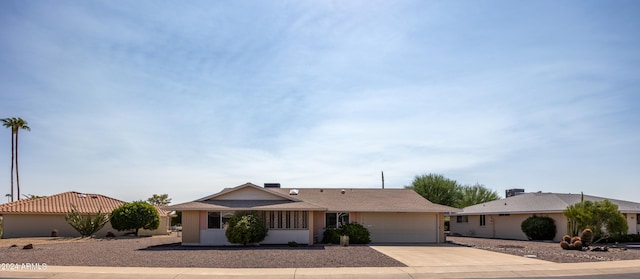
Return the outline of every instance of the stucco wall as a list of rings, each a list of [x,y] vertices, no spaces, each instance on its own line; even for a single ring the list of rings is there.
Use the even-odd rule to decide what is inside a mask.
[[[29,237],[49,237],[54,229],[58,230],[58,236],[63,237],[79,237],[80,235],[76,230],[67,223],[63,215],[27,214],[5,214],[3,217],[4,221],[2,238]],[[140,235],[156,235],[167,234],[168,223],[170,223],[169,216],[161,217],[161,222],[160,227],[156,230],[140,230]],[[107,223],[102,229],[95,234],[98,237],[104,237],[110,231],[117,235],[126,232],[120,232],[112,228],[110,223]]]
[[[527,240],[526,235],[522,232],[521,227],[522,222],[534,214],[513,214],[508,216],[492,215],[486,215],[485,220],[485,226],[480,226],[480,215],[468,215],[468,223],[458,223],[455,216],[451,217],[450,227],[452,234],[459,234],[465,236],[470,236],[492,238],[499,238],[510,239]],[[554,219],[557,231],[553,241],[560,241],[562,236],[567,233],[567,220],[562,213],[554,213],[552,214],[537,214],[537,216],[547,216]]]
[[[2,238],[29,237],[49,237],[54,229],[58,230],[58,236],[65,237],[79,237],[80,235],[76,230],[67,223],[63,215],[43,215],[21,214],[5,214],[3,217],[3,233]],[[96,233],[97,236],[105,236],[108,231],[118,232],[111,227],[110,223],[107,223],[101,230]]]
[[[639,232],[638,228],[640,227],[637,223],[636,216],[637,218],[637,213],[630,213],[626,214],[623,215],[626,215],[626,218],[628,226],[628,234],[636,234]]]

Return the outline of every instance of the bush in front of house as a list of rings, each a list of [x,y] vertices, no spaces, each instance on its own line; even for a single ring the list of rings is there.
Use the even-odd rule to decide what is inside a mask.
[[[65,215],[65,219],[69,225],[75,229],[83,237],[89,237],[93,235],[101,229],[109,222],[109,216],[99,210],[97,214],[93,215],[86,213],[82,213],[78,211],[75,205],[72,205],[71,211]],[[58,236],[58,230],[53,230],[50,236]]]
[[[357,223],[352,223],[341,226],[340,228],[328,228],[324,231],[323,236],[323,243],[328,244],[340,244],[340,236],[345,235],[349,237],[349,243],[354,244],[367,244],[371,242],[369,230],[362,225]]]
[[[341,235],[338,229],[336,228],[326,228],[323,234],[323,238],[322,243],[327,244],[339,244],[340,242],[340,235]]]
[[[357,223],[352,223],[344,225],[340,228],[342,233],[340,234],[349,236],[349,243],[354,244],[367,244],[371,242],[369,230],[362,225]]]
[[[256,212],[246,211],[242,211],[240,212],[236,212],[230,219],[225,234],[229,242],[243,245],[245,246],[252,243],[258,243],[264,240],[267,235],[268,229],[264,221]]]
[[[160,222],[160,215],[154,206],[144,201],[137,201],[130,203],[125,203],[112,211],[110,220],[113,228],[119,231],[131,230],[135,230],[135,235],[138,236],[139,229],[154,230],[158,229]]]
[[[528,218],[522,222],[521,227],[522,230],[528,238],[530,240],[552,240],[555,236],[557,231],[554,220],[552,218],[544,216],[537,216],[533,216]]]

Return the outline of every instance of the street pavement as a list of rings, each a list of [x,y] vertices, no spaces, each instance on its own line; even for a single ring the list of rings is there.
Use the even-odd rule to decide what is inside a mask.
[[[544,278],[553,277],[565,279],[576,278],[640,278],[640,260],[604,262],[574,263],[555,263],[466,247],[446,245],[404,246],[371,246],[378,251],[398,260],[408,267],[376,268],[244,268],[237,269],[217,268],[160,268],[49,266],[44,270],[0,270],[0,278],[66,278],[77,279],[126,278],[180,279],[211,278],[301,278],[439,278]]]

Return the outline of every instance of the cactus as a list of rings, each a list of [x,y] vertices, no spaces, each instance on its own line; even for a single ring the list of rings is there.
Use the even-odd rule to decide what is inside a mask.
[[[561,248],[565,250],[582,250],[583,247],[585,247],[580,237],[577,236],[573,237],[568,236],[570,235],[565,235],[560,243]]]
[[[581,238],[581,241],[584,247],[589,247],[593,240],[593,233],[591,229],[588,228],[582,231],[580,238]]]
[[[577,240],[579,241],[574,241],[576,242],[572,243],[574,250],[582,250],[583,245],[581,241]]]

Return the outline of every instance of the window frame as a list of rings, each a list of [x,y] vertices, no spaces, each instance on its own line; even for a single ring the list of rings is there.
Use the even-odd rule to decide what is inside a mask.
[[[338,228],[350,223],[350,212],[325,212],[325,228]],[[335,223],[333,224],[329,224],[329,215],[331,215],[336,216],[330,219],[335,219]]]
[[[480,224],[481,228],[482,226],[486,226],[486,215],[480,215]]]
[[[468,223],[468,215],[459,215],[457,216],[456,217],[456,223]]]

